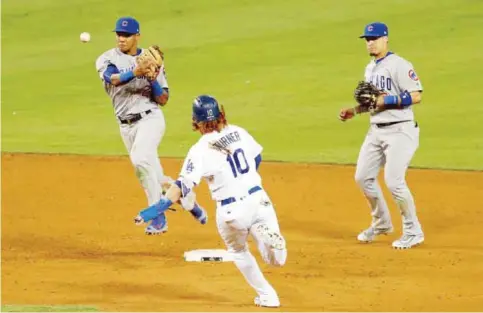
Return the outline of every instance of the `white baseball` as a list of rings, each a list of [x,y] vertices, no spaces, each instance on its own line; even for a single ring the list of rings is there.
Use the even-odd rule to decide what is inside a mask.
[[[83,42],[89,42],[91,37],[89,33],[88,32],[84,32],[80,34],[80,40]]]

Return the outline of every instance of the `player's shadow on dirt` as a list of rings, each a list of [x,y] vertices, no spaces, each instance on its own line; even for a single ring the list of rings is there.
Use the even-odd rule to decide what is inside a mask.
[[[50,237],[34,235],[28,236],[16,236],[12,238],[3,237],[2,248],[3,259],[8,260],[10,256],[13,258],[21,254],[28,256],[37,257],[49,260],[68,259],[99,260],[109,258],[122,262],[123,257],[131,258],[132,257],[161,257],[170,258],[169,252],[162,249],[150,251],[143,251],[137,250],[129,251],[114,251],[109,249],[107,243],[103,246],[90,241],[84,241],[80,238],[75,239],[71,238],[67,239],[66,238]]]
[[[113,296],[120,297],[124,295],[135,296],[153,296],[153,299],[158,298],[160,302],[164,299],[169,299],[169,302],[174,303],[177,301],[186,301],[193,302],[200,301],[204,303],[209,302],[217,303],[226,302],[230,302],[230,298],[219,295],[203,290],[183,284],[181,289],[180,285],[155,282],[143,283],[114,281],[112,282],[105,282],[98,284],[92,284],[88,285],[84,284],[75,286],[69,285],[69,288],[74,288],[89,294],[95,291],[102,295],[104,297],[109,297]]]
[[[299,224],[289,224],[288,226],[282,227],[282,232],[286,232],[287,234],[292,231],[295,233],[303,233],[305,238],[311,240],[347,240],[353,239],[358,234],[357,229],[350,228],[342,224],[338,224],[330,222],[324,221],[305,221]]]

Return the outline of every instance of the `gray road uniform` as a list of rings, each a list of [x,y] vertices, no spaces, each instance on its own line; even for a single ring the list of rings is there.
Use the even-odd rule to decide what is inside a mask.
[[[151,83],[144,77],[135,78],[124,84],[115,86],[105,81],[104,76],[105,71],[114,71],[114,73],[122,73],[135,69],[135,56],[122,53],[117,47],[103,53],[96,61],[96,69],[104,84],[104,88],[111,99],[114,110],[120,129],[121,136],[129,154],[131,161],[135,168],[136,174],[147,196],[149,206],[156,203],[161,195],[161,183],[169,182],[170,178],[165,176],[157,152],[158,147],[164,135],[166,126],[163,113],[156,102],[151,97]],[[157,79],[162,88],[169,88],[163,66]],[[143,50],[138,49],[138,55]]]
[[[373,114],[370,118],[370,127],[359,154],[355,178],[366,196],[371,206],[372,222],[372,227],[376,229],[384,229],[393,228],[387,204],[384,198],[377,180],[380,167],[384,165],[384,176],[386,184],[401,211],[403,223],[403,233],[410,235],[421,235],[422,231],[420,223],[417,217],[414,200],[405,180],[406,172],[412,158],[419,145],[419,127],[415,121],[412,106],[401,109],[392,109]],[[390,53],[384,58],[376,61],[372,60],[365,69],[365,80],[372,83],[390,95],[399,95],[403,92],[422,91],[423,87],[410,62],[395,54]]]

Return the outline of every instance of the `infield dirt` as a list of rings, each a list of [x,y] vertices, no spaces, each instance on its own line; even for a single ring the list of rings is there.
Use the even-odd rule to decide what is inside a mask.
[[[2,154],[2,304],[77,304],[94,305],[103,311],[240,311],[267,310],[253,307],[254,293],[232,263],[188,263],[183,261],[183,252],[191,249],[224,248],[214,222],[214,203],[210,200],[204,183],[198,192],[199,202],[207,208],[211,218],[206,226],[200,226],[186,211],[169,212],[169,232],[162,236],[146,237],[142,228],[133,225],[133,217],[145,204],[145,197],[127,157],[103,157],[63,155]],[[409,169],[407,180],[414,196],[426,238],[425,244],[410,250],[399,251],[391,249],[391,242],[400,236],[401,220],[393,201],[385,190],[396,230],[394,234],[382,237],[372,244],[359,244],[356,235],[370,223],[369,208],[353,180],[354,168],[349,166],[263,162],[261,168],[264,186],[275,204],[281,228],[287,242],[289,254],[286,266],[282,268],[261,267],[278,292],[282,303],[281,311],[477,311],[483,309],[483,201],[480,193],[483,189],[483,172],[423,170]],[[162,159],[167,174],[175,177],[181,165],[179,159]]]

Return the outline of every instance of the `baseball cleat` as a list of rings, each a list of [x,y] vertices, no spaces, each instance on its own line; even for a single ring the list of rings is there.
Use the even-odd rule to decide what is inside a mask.
[[[157,217],[153,219],[150,225],[145,228],[145,234],[148,235],[158,235],[167,232],[168,228],[166,216],[162,214]]]
[[[371,226],[367,229],[361,232],[357,237],[357,239],[361,242],[363,242],[368,243],[373,241],[377,235],[387,235],[393,232],[393,228],[392,226],[385,228],[378,228],[376,229]]]
[[[140,225],[144,223],[144,222],[143,218],[139,215],[134,218],[134,222],[136,225]]]
[[[278,232],[272,231],[270,230],[268,226],[264,224],[261,224],[256,227],[256,231],[262,236],[264,242],[272,248],[279,250],[282,250],[286,248],[286,244],[284,238]]]
[[[257,296],[254,300],[254,304],[257,306],[263,307],[276,308],[280,307],[280,302],[278,298],[269,298]]]
[[[423,234],[415,235],[404,234],[401,238],[397,240],[392,243],[392,247],[395,249],[409,249],[415,246],[419,245],[424,242],[424,236]]]

